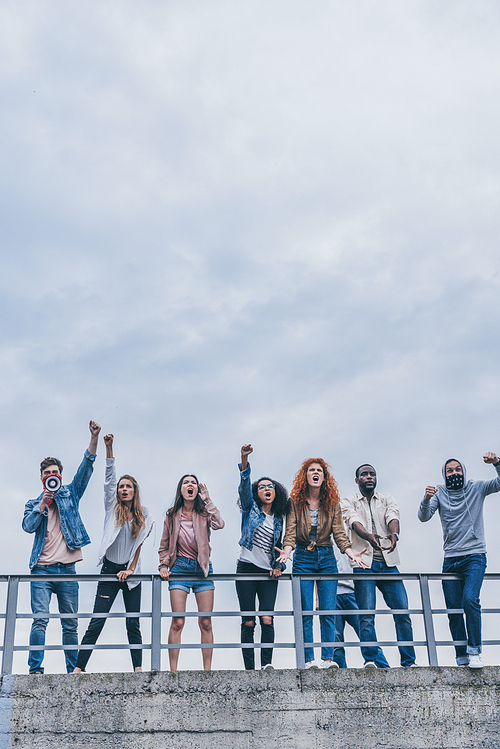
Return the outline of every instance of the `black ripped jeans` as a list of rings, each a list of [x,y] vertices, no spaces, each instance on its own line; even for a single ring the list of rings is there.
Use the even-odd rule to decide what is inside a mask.
[[[259,611],[273,611],[277,594],[278,579],[269,577],[265,580],[236,580],[236,589],[241,611],[247,611],[256,610],[256,596],[259,601]],[[255,617],[249,616],[243,616],[241,626],[241,643],[254,643]],[[275,638],[274,623],[268,624],[263,623],[263,617],[259,617],[261,626],[261,643],[273,643]],[[269,571],[258,567],[250,563],[238,560],[236,573],[264,573],[269,575]],[[255,652],[253,648],[242,648],[245,670],[251,670],[255,669]],[[261,668],[271,663],[273,652],[271,648],[261,648]],[[246,621],[252,621],[253,625],[245,625]]]
[[[94,604],[93,613],[108,613],[119,591],[122,590],[125,608],[126,612],[139,612],[141,600],[141,583],[129,590],[127,583],[117,581],[99,581]],[[91,645],[95,644],[104,626],[106,618],[92,618],[82,640],[81,645]],[[129,644],[142,644],[142,639],[138,617],[126,617],[126,627]],[[106,575],[116,574],[120,571],[128,568],[128,564],[118,565],[104,558],[101,574]],[[80,650],[76,662],[76,667],[84,671],[93,650]],[[130,652],[134,669],[142,665],[142,649],[134,649]]]

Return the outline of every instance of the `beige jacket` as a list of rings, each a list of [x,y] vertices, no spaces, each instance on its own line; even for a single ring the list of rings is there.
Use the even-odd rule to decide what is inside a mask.
[[[370,534],[372,530],[372,522],[368,500],[358,491],[357,493],[341,500],[342,513],[346,529],[352,544],[353,552],[358,553],[364,549],[368,549],[363,556],[364,561],[371,566],[373,559],[373,549],[370,544],[355,533],[352,529],[352,523],[359,522]],[[377,534],[384,537],[390,533],[388,525],[392,519],[400,519],[399,509],[394,498],[390,494],[375,492],[371,501],[371,506]],[[382,552],[387,566],[396,566],[400,561],[397,547],[392,553]]]
[[[307,503],[299,507],[292,500],[290,509],[286,521],[286,530],[283,542],[283,547],[288,546],[295,548],[296,544],[304,546],[311,551],[317,546],[322,547],[331,547],[333,543],[331,538],[332,534],[341,554],[352,545],[345,532],[340,504],[335,505],[332,511],[327,513],[320,505],[318,516],[318,524],[316,541],[311,543],[309,539],[311,524],[310,508]]]
[[[197,560],[205,576],[208,576],[211,548],[209,543],[211,530],[222,529],[225,524],[220,515],[219,511],[211,500],[205,506],[205,511],[202,515],[193,511],[193,527],[198,549],[198,556]],[[181,520],[181,509],[173,515],[166,514],[159,550],[159,569],[166,568],[171,570],[177,557],[177,544]]]

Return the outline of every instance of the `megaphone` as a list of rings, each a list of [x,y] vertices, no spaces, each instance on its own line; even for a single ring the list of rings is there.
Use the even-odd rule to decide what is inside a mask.
[[[56,493],[60,489],[62,485],[62,477],[58,474],[49,474],[43,478],[44,489],[52,493]]]

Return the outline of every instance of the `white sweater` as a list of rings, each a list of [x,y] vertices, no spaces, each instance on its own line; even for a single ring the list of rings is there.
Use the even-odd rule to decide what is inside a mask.
[[[98,562],[98,566],[101,565],[106,554],[107,549],[113,544],[121,529],[115,523],[115,511],[117,500],[117,482],[114,457],[113,459],[106,458],[106,462],[104,488],[104,498],[105,516],[103,532],[99,553]],[[146,539],[153,529],[154,523],[146,507],[142,507],[145,519],[145,524],[138,534],[137,538],[133,539],[133,543],[130,547],[130,554],[127,563],[131,563],[138,548]],[[127,580],[127,584],[130,590],[139,584],[137,581]],[[141,562],[140,556],[134,573],[140,574],[141,570]]]

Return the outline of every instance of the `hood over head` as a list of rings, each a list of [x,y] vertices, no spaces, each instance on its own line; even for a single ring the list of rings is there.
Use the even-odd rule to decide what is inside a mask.
[[[442,468],[442,474],[444,482],[445,487],[447,491],[461,491],[466,485],[467,481],[466,472],[466,468],[464,464],[456,458],[452,457],[445,461]],[[446,477],[446,465],[452,461],[455,461],[460,464],[463,474],[463,482],[461,486],[456,484],[456,486],[450,485],[454,482],[450,482],[450,477]]]

